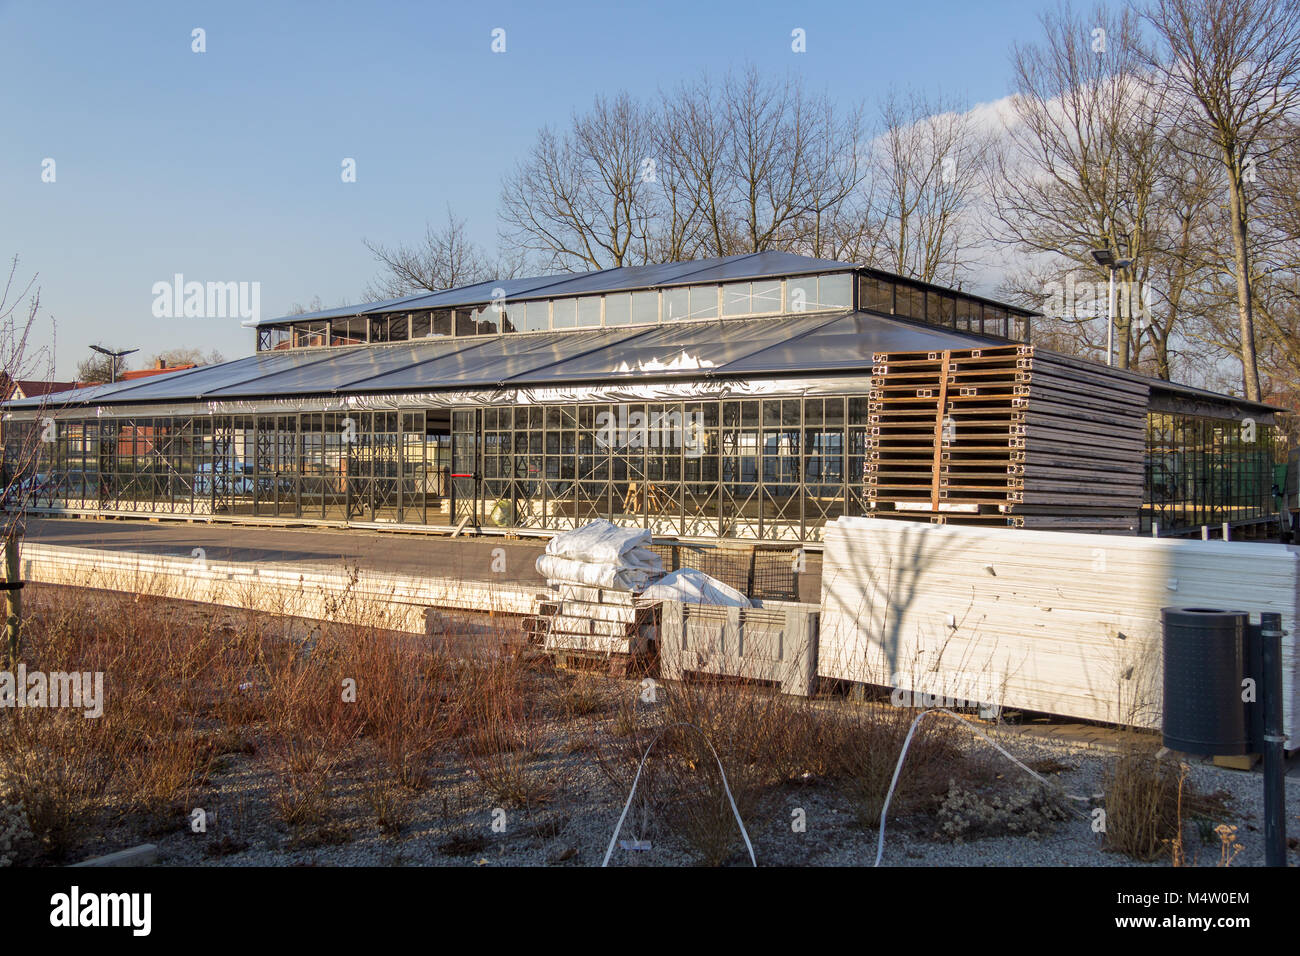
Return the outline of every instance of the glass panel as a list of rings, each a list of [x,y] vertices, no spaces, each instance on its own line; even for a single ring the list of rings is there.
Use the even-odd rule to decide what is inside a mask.
[[[577,326],[582,327],[598,327],[601,323],[601,298],[596,296],[589,296],[577,299]]]
[[[718,286],[698,286],[690,288],[690,319],[718,318]]]
[[[632,318],[632,295],[624,293],[604,296],[604,317],[606,326],[619,326],[631,324]]]
[[[392,316],[390,320],[389,337],[389,341],[406,341],[409,337],[409,323],[407,315]]]
[[[455,335],[460,336],[472,336],[476,334],[479,315],[484,311],[486,307],[471,307],[455,310]]]
[[[576,299],[569,298],[552,300],[552,329],[570,329],[576,327]]]
[[[360,344],[366,342],[366,332],[367,324],[365,318],[353,317],[353,318],[333,320],[330,324],[331,345],[338,346]]]
[[[820,302],[823,307],[832,308],[852,308],[852,275],[847,273],[831,275],[818,277],[818,289]]]
[[[723,316],[737,316],[750,314],[752,310],[751,303],[751,288],[748,282],[730,284],[722,286]]]
[[[689,307],[690,291],[688,287],[663,290],[663,321],[672,321],[684,319],[689,316]]]
[[[549,329],[549,302],[544,301],[530,301],[526,305],[525,331],[543,331]]]
[[[429,311],[413,313],[411,317],[411,340],[429,337],[431,333],[431,317]]]
[[[781,281],[770,281],[768,282],[753,282],[751,288],[752,303],[751,310],[755,314],[776,313],[781,312]]]
[[[787,294],[788,300],[786,308],[789,313],[796,313],[815,310],[817,306],[817,277],[798,277],[787,280]]]
[[[886,314],[892,314],[894,310],[894,283],[883,279],[871,276],[863,276],[860,283],[860,304],[861,308]]]
[[[452,333],[453,321],[453,313],[449,310],[438,310],[431,313],[432,331],[432,335],[437,336],[450,336]]]
[[[659,322],[659,293],[652,291],[647,292],[636,292],[632,294],[632,324],[654,324]]]

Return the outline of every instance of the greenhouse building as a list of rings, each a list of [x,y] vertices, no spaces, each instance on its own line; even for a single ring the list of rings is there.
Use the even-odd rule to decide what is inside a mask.
[[[602,517],[681,539],[745,539],[817,542],[824,522],[841,514],[1121,533],[1186,533],[1207,524],[1260,525],[1274,515],[1275,409],[1034,348],[1031,313],[993,300],[846,263],[766,252],[707,260],[488,282],[389,301],[253,322],[257,351],[243,359],[6,403],[3,421],[7,468],[20,467],[31,512],[350,526],[547,534]],[[25,442],[34,442],[35,460],[19,461]]]

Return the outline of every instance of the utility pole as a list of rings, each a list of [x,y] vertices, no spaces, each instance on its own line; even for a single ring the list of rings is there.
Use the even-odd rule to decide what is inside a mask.
[[[1115,275],[1117,271],[1129,268],[1132,264],[1132,259],[1117,259],[1113,251],[1108,247],[1103,249],[1092,250],[1091,254],[1097,263],[1107,268],[1109,272],[1107,347],[1106,362],[1107,366],[1113,365],[1114,347],[1114,332],[1116,305],[1116,292]]]
[[[116,351],[107,349],[93,344],[89,346],[92,350],[110,357],[110,383],[116,383],[117,360],[140,350],[138,348]]]

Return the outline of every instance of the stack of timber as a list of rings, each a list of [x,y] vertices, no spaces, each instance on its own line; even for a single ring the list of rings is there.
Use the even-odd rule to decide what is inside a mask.
[[[821,677],[930,693],[934,687],[977,687],[1000,706],[1074,718],[1150,727],[1161,726],[1162,607],[1200,607],[1282,614],[1283,709],[1287,748],[1299,747],[1300,663],[1296,650],[1297,603],[1300,592],[1300,549],[1277,544],[1118,536],[905,522],[842,517],[826,525],[818,666]]]
[[[607,661],[611,673],[624,674],[630,666],[649,657],[654,649],[654,639],[657,633],[654,609],[636,606],[636,592],[590,587],[561,582],[553,585],[555,594],[538,608],[543,613],[550,612],[538,628],[543,646],[562,665],[599,660]]]
[[[1134,532],[1142,501],[1147,387],[1140,377],[1022,345],[936,352],[876,353],[873,366],[865,473],[866,494],[873,513],[945,522],[995,524],[1044,529]]]

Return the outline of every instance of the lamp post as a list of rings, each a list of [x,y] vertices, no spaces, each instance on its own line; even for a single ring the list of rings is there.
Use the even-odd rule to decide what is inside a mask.
[[[88,346],[95,351],[110,357],[110,383],[116,383],[116,361],[121,358],[138,351],[138,348],[118,351],[106,349],[98,345],[93,345]]]
[[[1109,247],[1102,249],[1094,249],[1091,253],[1095,261],[1109,270],[1109,277],[1107,348],[1106,364],[1110,367],[1113,363],[1114,324],[1116,305],[1116,294],[1115,277],[1116,271],[1128,268],[1132,263],[1132,259],[1117,259],[1114,253]]]

